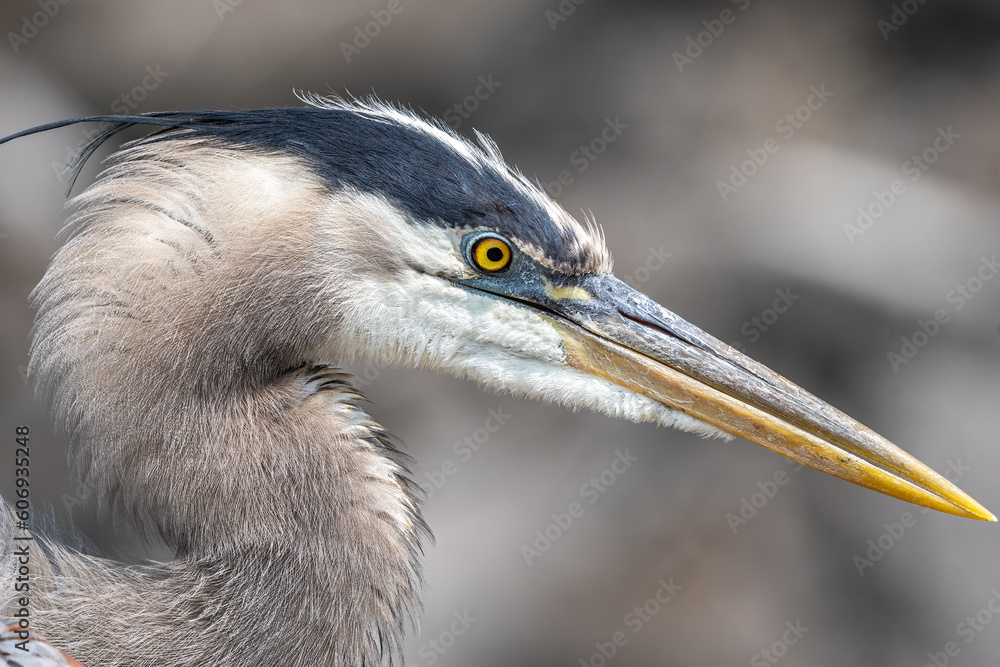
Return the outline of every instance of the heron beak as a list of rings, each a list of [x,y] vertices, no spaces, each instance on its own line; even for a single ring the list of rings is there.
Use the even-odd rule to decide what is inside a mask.
[[[575,283],[559,286],[546,283],[547,307],[557,315],[542,315],[551,321],[563,339],[567,364],[633,391],[818,470],[914,504],[973,519],[997,521],[994,515],[942,476],[873,431],[750,358],[695,327],[612,276],[587,276]]]

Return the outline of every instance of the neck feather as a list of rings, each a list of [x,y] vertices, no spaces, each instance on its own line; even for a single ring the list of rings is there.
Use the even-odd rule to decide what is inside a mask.
[[[70,236],[34,294],[38,311],[29,371],[68,439],[71,466],[92,498],[176,549],[180,560],[145,574],[166,577],[158,594],[143,595],[137,578],[137,604],[171,604],[168,579],[178,568],[233,605],[206,626],[206,635],[227,628],[227,615],[260,621],[267,633],[279,633],[255,604],[300,607],[317,632],[333,632],[329,656],[355,646],[398,648],[403,614],[417,605],[419,547],[425,531],[403,458],[385,432],[362,411],[346,377],[322,365],[320,349],[329,354],[340,314],[323,250],[329,243],[309,222],[322,207],[323,184],[304,176],[290,158],[245,155],[179,141],[124,152],[96,185],[79,197]],[[266,589],[276,567],[298,592]],[[197,620],[208,612],[194,603],[186,620]],[[88,580],[95,586],[118,575],[110,571]],[[226,584],[228,576],[241,581],[239,591]]]

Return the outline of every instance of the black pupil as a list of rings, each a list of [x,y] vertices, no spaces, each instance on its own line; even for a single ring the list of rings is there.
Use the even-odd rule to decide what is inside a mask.
[[[502,250],[498,247],[493,247],[487,249],[486,254],[487,258],[492,262],[500,262],[503,258],[504,254]]]

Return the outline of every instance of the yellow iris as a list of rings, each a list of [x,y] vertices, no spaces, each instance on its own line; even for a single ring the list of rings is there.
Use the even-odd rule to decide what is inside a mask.
[[[502,240],[494,237],[487,237],[476,243],[472,254],[476,264],[480,268],[486,271],[497,271],[503,269],[510,263],[511,257],[511,251],[509,245]]]

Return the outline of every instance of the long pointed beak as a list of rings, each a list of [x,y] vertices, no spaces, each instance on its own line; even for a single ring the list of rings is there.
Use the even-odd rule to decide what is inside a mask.
[[[559,316],[547,316],[562,336],[569,365],[601,377],[818,470],[914,504],[973,519],[997,521],[993,514],[942,476],[878,434],[769,369],[705,333],[612,276],[588,276],[570,288],[549,286],[547,307]]]

